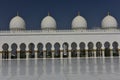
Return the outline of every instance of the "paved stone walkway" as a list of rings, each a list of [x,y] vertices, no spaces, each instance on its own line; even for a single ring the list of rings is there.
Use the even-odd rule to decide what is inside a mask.
[[[118,58],[113,58],[115,59],[109,58],[98,58],[96,59],[91,58],[87,59],[53,59],[39,59],[21,60],[0,60],[0,80],[120,80],[120,59]]]

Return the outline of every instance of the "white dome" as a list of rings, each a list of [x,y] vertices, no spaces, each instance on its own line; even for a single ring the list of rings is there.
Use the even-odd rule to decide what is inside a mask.
[[[56,29],[56,22],[54,18],[48,15],[48,16],[45,17],[41,22],[41,29],[43,30],[50,29],[54,29],[52,30]]]
[[[72,29],[86,29],[87,27],[87,23],[86,19],[79,15],[75,17],[72,22]]]
[[[22,20],[24,19],[19,16],[16,16],[12,18],[9,25],[11,31],[12,30],[24,30],[26,25],[24,20]]]
[[[106,15],[108,16],[104,17],[104,19],[103,19],[101,24],[102,28],[117,28],[118,24],[117,25],[117,20],[112,16],[110,15]]]

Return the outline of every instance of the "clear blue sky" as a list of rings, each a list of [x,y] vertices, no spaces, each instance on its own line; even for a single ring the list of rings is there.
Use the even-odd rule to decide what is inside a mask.
[[[16,16],[17,11],[18,11],[20,16],[23,17],[26,22],[26,25],[27,29],[36,29],[36,30],[40,29],[40,24],[42,19],[46,16],[49,11],[52,17],[53,16],[56,20],[58,28],[59,29],[70,29],[71,27],[71,23],[73,18],[77,15],[78,11],[79,11],[81,16],[85,17],[88,23],[88,28],[90,28],[97,27],[101,25],[101,20],[102,20],[105,15],[106,17],[108,10],[110,13],[110,14],[117,18],[118,23],[120,23],[120,0],[0,0],[0,29],[2,30],[9,29],[9,21],[10,21],[12,17]]]

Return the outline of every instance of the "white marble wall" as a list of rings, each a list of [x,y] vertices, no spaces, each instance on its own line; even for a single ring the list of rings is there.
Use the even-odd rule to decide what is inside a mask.
[[[2,46],[4,43],[8,43],[9,47],[9,51],[11,51],[11,47],[12,43],[16,43],[18,46],[18,50],[17,48],[18,52],[20,49],[19,47],[21,43],[25,43],[27,47],[26,50],[30,50],[28,48],[29,43],[34,43],[35,45],[35,50],[37,50],[37,45],[39,42],[43,44],[43,49],[46,50],[45,44],[46,45],[49,41],[52,45],[52,50],[54,50],[54,45],[56,42],[60,43],[60,49],[63,50],[63,43],[67,42],[69,46],[68,49],[71,50],[71,45],[73,42],[77,43],[77,48],[79,51],[79,46],[80,42],[84,42],[86,45],[86,49],[88,49],[87,45],[89,42],[93,42],[94,46],[94,49],[96,49],[96,44],[98,41],[102,43],[102,49],[104,49],[104,44],[106,41],[110,42],[110,47],[112,50],[112,44],[114,41],[118,42],[119,45],[120,41],[120,31],[101,31],[103,30],[96,32],[98,31],[91,31],[87,30],[89,31],[75,31],[77,32],[73,31],[66,31],[68,32],[60,31],[49,31],[41,32],[37,31],[36,33],[36,31],[30,32],[31,31],[21,32],[16,32],[12,31],[0,32],[0,51],[2,51]],[[120,49],[120,44],[119,47]]]

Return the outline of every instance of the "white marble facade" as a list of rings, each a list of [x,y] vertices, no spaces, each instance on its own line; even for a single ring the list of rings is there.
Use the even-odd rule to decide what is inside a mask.
[[[26,25],[24,19],[18,15],[12,18],[9,25],[10,29],[10,30],[5,31],[1,30],[0,33],[0,52],[2,53],[3,50],[5,51],[9,51],[10,54],[8,55],[12,55],[14,56],[15,54],[11,54],[11,53],[15,53],[17,50],[17,53],[21,53],[18,51],[20,51],[22,47],[20,47],[22,43],[26,47],[22,50],[27,52],[32,51],[31,54],[35,53],[39,50],[40,52],[42,49],[43,53],[43,58],[46,58],[47,52],[50,53],[52,53],[51,57],[54,58],[54,53],[59,52],[60,54],[60,58],[62,58],[62,53],[68,53],[68,57],[71,58],[72,53],[70,52],[72,51],[76,53],[74,56],[78,57],[80,53],[80,50],[85,49],[86,53],[85,53],[86,58],[92,54],[86,54],[89,53],[95,54],[91,57],[96,57],[97,53],[96,53],[98,49],[99,51],[98,53],[102,54],[101,57],[104,57],[105,54],[104,53],[105,49],[110,51],[110,56],[115,55],[111,53],[117,53],[119,56],[120,40],[120,29],[118,29],[118,23],[116,19],[112,16],[109,14],[103,18],[102,22],[101,23],[101,28],[99,29],[87,29],[87,20],[79,14],[72,20],[71,29],[72,30],[57,30],[57,23],[55,19],[49,14],[41,21],[41,30],[24,30],[26,29]],[[7,45],[7,50],[4,49],[3,48],[6,43]],[[20,54],[16,54],[18,57],[19,59]],[[37,54],[36,54],[32,57],[37,57]],[[55,47],[57,44],[57,48]],[[39,46],[43,45],[42,46],[42,47]],[[102,53],[100,52],[101,50],[102,52]],[[27,56],[28,58],[28,53]]]

